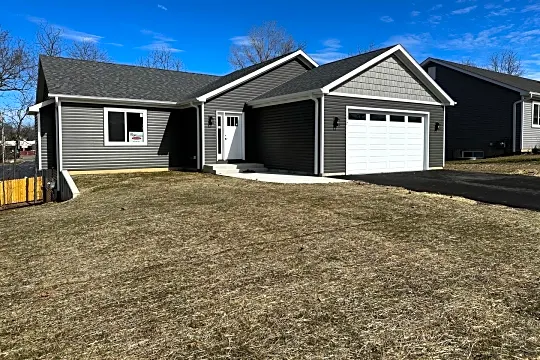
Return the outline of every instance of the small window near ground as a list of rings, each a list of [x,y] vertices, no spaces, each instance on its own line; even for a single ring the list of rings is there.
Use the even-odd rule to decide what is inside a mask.
[[[104,121],[105,145],[108,146],[119,146],[123,145],[138,146],[142,146],[147,145],[147,110],[131,109],[120,109],[104,108]]]
[[[370,114],[370,120],[373,121],[386,121],[386,115],[378,114]]]
[[[533,109],[533,118],[532,125],[540,127],[540,104],[534,104]]]
[[[367,114],[363,113],[355,112],[349,112],[349,120],[366,120],[367,118]]]
[[[422,123],[422,117],[409,116],[408,118],[408,122],[411,123]]]
[[[405,122],[405,116],[399,115],[390,115],[390,121],[393,122]]]

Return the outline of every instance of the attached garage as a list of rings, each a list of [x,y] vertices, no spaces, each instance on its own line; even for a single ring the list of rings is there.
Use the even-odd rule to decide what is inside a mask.
[[[456,104],[401,46],[397,46],[378,50],[319,66],[266,93],[248,104],[254,108],[277,107],[282,111],[279,119],[281,123],[296,123],[298,118],[289,115],[290,111],[286,111],[286,104],[297,106],[301,101],[312,100],[313,109],[302,118],[304,122],[315,124],[313,133],[308,134],[316,138],[314,142],[304,142],[306,152],[313,149],[313,173],[325,176],[416,171],[420,171],[444,167],[444,155],[445,108]],[[290,138],[284,130],[278,137],[285,143]],[[283,156],[292,157],[290,152]]]

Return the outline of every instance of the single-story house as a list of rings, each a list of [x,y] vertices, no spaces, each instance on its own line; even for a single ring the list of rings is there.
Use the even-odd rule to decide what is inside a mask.
[[[37,102],[30,110],[38,119],[38,160],[40,168],[55,169],[59,172],[122,171],[133,169],[181,169],[214,170],[224,163],[242,162],[264,164],[265,168],[320,176],[401,171],[424,170],[443,167],[444,160],[445,108],[455,103],[408,53],[402,46],[396,45],[347,58],[320,66],[301,50],[236,71],[224,76],[219,76],[45,56],[40,57]]]
[[[534,80],[434,58],[429,58],[422,63],[423,67],[438,84],[457,102],[456,106],[447,109],[446,144],[446,158],[450,159],[494,156],[532,151],[533,147],[540,147],[540,82]]]

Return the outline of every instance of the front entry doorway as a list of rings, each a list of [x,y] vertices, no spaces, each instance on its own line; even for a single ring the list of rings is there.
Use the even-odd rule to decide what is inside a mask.
[[[217,150],[218,160],[245,160],[244,145],[244,114],[235,112],[217,112]]]

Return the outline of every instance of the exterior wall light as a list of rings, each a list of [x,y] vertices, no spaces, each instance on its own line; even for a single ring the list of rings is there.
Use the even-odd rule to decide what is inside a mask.
[[[438,131],[440,128],[440,124],[441,123],[437,122],[435,124],[435,131]]]
[[[337,127],[339,127],[339,119],[338,117],[334,117],[333,124],[333,130],[336,130]]]
[[[214,118],[213,116],[209,116],[208,123],[208,127],[212,127],[213,125]]]

